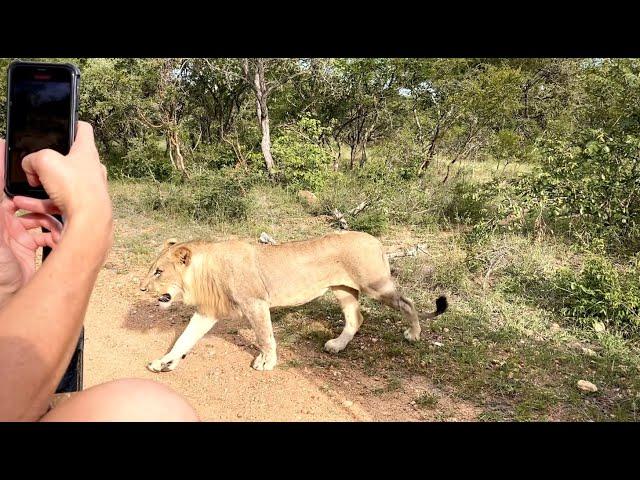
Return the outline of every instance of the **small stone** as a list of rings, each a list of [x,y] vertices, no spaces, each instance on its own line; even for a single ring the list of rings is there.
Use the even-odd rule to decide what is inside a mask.
[[[587,392],[594,392],[598,391],[598,388],[592,383],[588,381],[583,380],[579,380],[577,383],[577,387],[581,390]]]
[[[600,333],[605,332],[606,328],[603,322],[599,321],[595,321],[593,324],[594,331]]]
[[[560,330],[560,325],[557,323],[552,323],[550,328],[551,332],[556,332]]]
[[[597,353],[593,350],[589,348],[585,347],[582,347],[582,353],[590,357],[594,357],[597,356]]]
[[[448,333],[449,331],[449,329],[445,327],[443,330],[444,333]]]
[[[378,339],[377,338],[373,338],[371,339],[373,343],[377,343]]]
[[[269,235],[265,232],[262,232],[259,237],[259,241],[260,243],[274,245],[278,243]]]
[[[434,346],[441,347],[443,346],[443,343],[434,341],[435,342],[432,342]]]

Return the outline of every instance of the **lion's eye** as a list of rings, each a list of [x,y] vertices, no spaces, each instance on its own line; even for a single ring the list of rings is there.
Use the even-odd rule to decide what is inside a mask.
[[[154,276],[160,276],[160,275],[162,272],[163,271],[159,269],[155,269],[157,270],[155,271]]]

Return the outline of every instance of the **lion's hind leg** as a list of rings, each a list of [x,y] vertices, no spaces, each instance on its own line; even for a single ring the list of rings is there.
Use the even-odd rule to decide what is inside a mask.
[[[344,286],[330,288],[338,300],[342,309],[345,319],[345,325],[339,337],[326,342],[324,346],[325,350],[332,353],[336,353],[344,349],[353,338],[362,324],[363,320],[358,299],[359,297],[359,292],[352,288]]]
[[[401,312],[410,325],[404,332],[404,337],[411,342],[419,340],[421,332],[421,328],[418,315],[412,300],[398,293],[392,280],[388,278],[374,285],[370,285],[364,289],[366,294],[390,307],[395,309]]]

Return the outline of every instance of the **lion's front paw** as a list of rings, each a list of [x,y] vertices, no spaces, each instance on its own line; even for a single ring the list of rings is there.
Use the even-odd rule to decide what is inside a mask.
[[[157,359],[147,364],[147,369],[155,373],[165,372],[172,371],[177,367],[178,362],[173,360],[165,361],[161,359]]]
[[[277,362],[277,358],[275,354],[267,355],[260,353],[253,362],[252,367],[259,371],[268,371],[273,370]]]
[[[414,332],[411,328],[407,328],[404,332],[404,336],[408,341],[413,342],[414,342],[420,339],[420,331]]]
[[[346,345],[345,345],[338,339],[334,339],[327,341],[324,345],[324,350],[330,353],[337,353],[344,349]]]

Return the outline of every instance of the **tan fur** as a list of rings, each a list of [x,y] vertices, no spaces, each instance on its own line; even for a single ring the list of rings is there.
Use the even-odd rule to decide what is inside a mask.
[[[363,293],[401,311],[411,323],[404,336],[410,340],[418,340],[420,333],[418,316],[411,300],[397,293],[391,277],[388,260],[379,241],[365,232],[335,232],[319,238],[276,245],[262,245],[239,241],[212,242],[196,241],[177,243],[173,240],[167,241],[163,250],[141,283],[141,290],[153,289],[161,294],[171,294],[171,299],[165,306],[180,298],[187,305],[196,306],[199,317],[195,320],[202,326],[229,317],[246,316],[255,330],[261,352],[253,367],[267,370],[273,368],[276,356],[269,312],[269,308],[301,305],[321,296],[330,288],[338,299],[345,315],[345,328],[340,337],[327,342],[325,349],[334,352],[342,350],[357,331],[362,321],[358,300],[359,294]],[[153,372],[171,370],[187,352],[172,351],[161,359],[151,363]],[[196,343],[189,340],[181,343],[189,344]],[[436,312],[426,315],[432,319]]]

